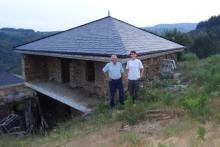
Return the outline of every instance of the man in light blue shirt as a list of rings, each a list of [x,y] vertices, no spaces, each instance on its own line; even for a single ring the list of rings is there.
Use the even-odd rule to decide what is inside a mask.
[[[122,75],[124,72],[124,70],[121,63],[119,62],[117,62],[117,57],[116,55],[112,55],[111,58],[111,62],[107,63],[103,69],[103,71],[105,75],[105,79],[109,81],[109,86],[111,99],[110,102],[110,106],[113,107],[115,106],[115,101],[114,99],[117,88],[119,91],[119,100],[120,104],[124,105],[124,90],[122,80]]]

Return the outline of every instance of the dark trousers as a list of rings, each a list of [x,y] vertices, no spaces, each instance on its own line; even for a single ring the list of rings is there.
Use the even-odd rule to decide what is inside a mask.
[[[124,102],[124,90],[122,80],[121,78],[116,80],[112,79],[109,81],[110,95],[111,96],[110,105],[111,107],[115,106],[115,95],[117,88],[119,91],[119,100],[120,104],[122,104],[123,106]]]
[[[130,96],[133,98],[133,99],[134,104],[136,99],[137,100],[138,99],[139,87],[139,80],[128,80],[128,88]]]

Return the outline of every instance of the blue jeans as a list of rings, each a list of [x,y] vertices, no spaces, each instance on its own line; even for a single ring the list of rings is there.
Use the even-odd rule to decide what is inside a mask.
[[[123,85],[121,77],[120,79],[115,79],[117,80],[112,79],[109,81],[110,95],[111,96],[110,105],[111,107],[115,106],[115,95],[117,88],[119,91],[119,100],[120,104],[122,104],[123,106],[124,102],[124,90]]]

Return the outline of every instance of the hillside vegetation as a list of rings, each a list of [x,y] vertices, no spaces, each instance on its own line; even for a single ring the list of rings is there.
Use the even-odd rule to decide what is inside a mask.
[[[25,43],[41,38],[51,34],[55,32],[35,32],[34,30],[24,29],[23,29],[3,28],[1,29],[0,30],[0,57],[1,55],[0,62],[0,70],[2,70],[10,72],[20,73],[20,67],[21,69],[20,61],[21,63],[20,56],[20,55],[16,53],[12,48],[16,46]]]
[[[176,29],[181,32],[186,33],[196,29],[197,23],[178,23],[174,24],[159,24],[154,26],[148,27],[143,28],[145,29],[152,32],[162,35],[167,31],[168,31]]]
[[[198,24],[195,30],[192,31],[187,33],[183,33],[176,29],[168,31],[164,34],[164,38],[165,37],[168,39],[181,44],[185,46],[187,52],[192,52],[196,54],[199,58],[207,58],[208,56],[220,53],[220,15],[218,16],[213,16],[207,20],[199,23]]]

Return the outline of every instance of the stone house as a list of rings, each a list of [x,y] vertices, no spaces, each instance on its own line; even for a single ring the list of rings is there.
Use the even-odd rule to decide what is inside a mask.
[[[26,85],[37,91],[83,112],[88,112],[91,110],[88,106],[92,98],[81,96],[87,92],[95,94],[105,98],[108,94],[108,85],[104,78],[102,71],[103,66],[109,61],[112,54],[116,54],[120,62],[122,62],[124,66],[129,58],[129,54],[131,50],[136,50],[144,65],[146,76],[154,75],[159,72],[160,62],[163,59],[168,59],[177,60],[177,54],[183,51],[184,46],[178,44],[127,23],[107,15],[107,17],[61,32],[55,34],[29,43],[18,46],[14,49],[18,52],[22,54],[22,61],[23,75]]]

